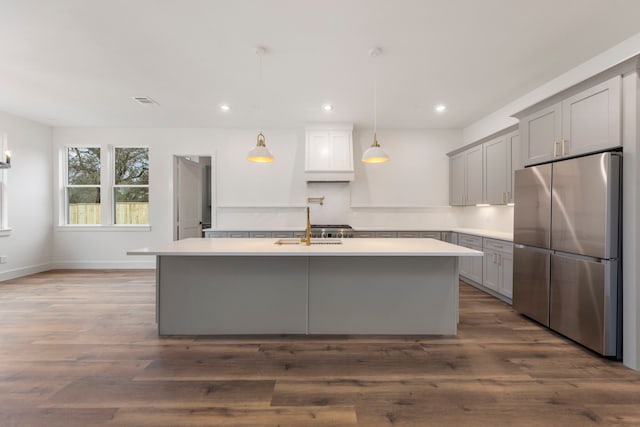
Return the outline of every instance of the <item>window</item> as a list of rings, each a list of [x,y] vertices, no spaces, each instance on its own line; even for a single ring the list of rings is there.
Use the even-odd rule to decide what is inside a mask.
[[[8,169],[0,169],[0,236],[8,236],[10,231],[8,223],[8,196],[7,192],[8,184]],[[5,161],[4,154],[7,149],[7,137],[6,133],[0,131],[0,152],[3,156],[1,161]]]
[[[67,209],[66,218],[66,224],[101,224],[101,193],[100,189],[101,177],[101,150],[97,147],[67,147],[67,166],[66,193],[65,197]]]
[[[66,163],[64,183],[64,223],[68,225],[149,225],[149,174],[148,147],[107,147],[75,146],[65,148],[64,159]]]
[[[115,147],[114,152],[114,183],[113,188],[114,224],[149,224],[149,181],[148,158],[148,148],[132,147]]]

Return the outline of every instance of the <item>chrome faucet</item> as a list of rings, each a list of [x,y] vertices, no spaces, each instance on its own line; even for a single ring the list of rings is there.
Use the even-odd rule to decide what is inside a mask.
[[[310,213],[310,209],[307,205],[306,210],[307,219],[306,226],[306,233],[305,237],[300,238],[301,242],[305,243],[306,247],[311,245],[311,232]]]

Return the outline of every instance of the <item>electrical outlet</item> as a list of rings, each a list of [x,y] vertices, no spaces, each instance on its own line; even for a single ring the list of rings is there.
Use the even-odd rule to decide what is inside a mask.
[[[5,255],[1,256],[0,257],[0,264],[6,264],[7,262],[7,258],[9,258]]]

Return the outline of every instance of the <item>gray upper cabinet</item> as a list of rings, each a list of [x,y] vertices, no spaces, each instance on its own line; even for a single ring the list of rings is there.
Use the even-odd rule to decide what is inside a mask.
[[[604,149],[616,147],[621,145],[621,76],[616,76],[589,89],[581,92],[567,99],[562,102],[562,136],[560,151],[562,156],[572,156],[597,151]]]
[[[450,205],[455,206],[475,205],[482,202],[483,198],[483,149],[482,145],[478,145],[455,155],[450,158]]]
[[[524,167],[522,163],[520,139],[518,130],[506,134],[507,146],[511,159],[509,171],[507,187],[508,189],[508,203],[514,203],[514,181],[515,171]]]
[[[484,160],[485,176],[484,185],[485,203],[496,205],[497,204],[506,204],[508,199],[510,170],[511,159],[506,137],[502,136],[484,143]]]
[[[513,171],[522,167],[519,159],[520,155],[519,136],[519,131],[512,131],[484,143],[484,203],[495,205],[513,203]]]
[[[562,133],[561,130],[562,123],[561,116],[561,104],[558,103],[543,109],[521,119],[520,124],[521,135],[524,153],[524,161],[525,165],[542,163],[553,159],[557,154],[557,142],[561,140]]]
[[[520,123],[524,165],[537,164],[560,158],[579,155],[621,146],[621,75],[612,78],[566,98],[559,102],[521,118]]]
[[[483,202],[483,148],[481,144],[466,151],[466,165],[467,175],[466,179],[467,187],[467,205],[475,205]]]
[[[465,199],[466,195],[466,186],[465,182],[466,178],[465,163],[465,152],[450,157],[450,204],[453,206],[460,206],[465,205],[466,201]]]

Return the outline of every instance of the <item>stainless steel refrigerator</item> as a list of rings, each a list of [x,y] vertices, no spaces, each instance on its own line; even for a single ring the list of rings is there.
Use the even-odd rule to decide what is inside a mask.
[[[621,229],[621,153],[608,152],[531,167],[516,171],[514,194],[514,264],[513,305],[514,309],[604,356],[621,358],[621,287],[620,283]]]

